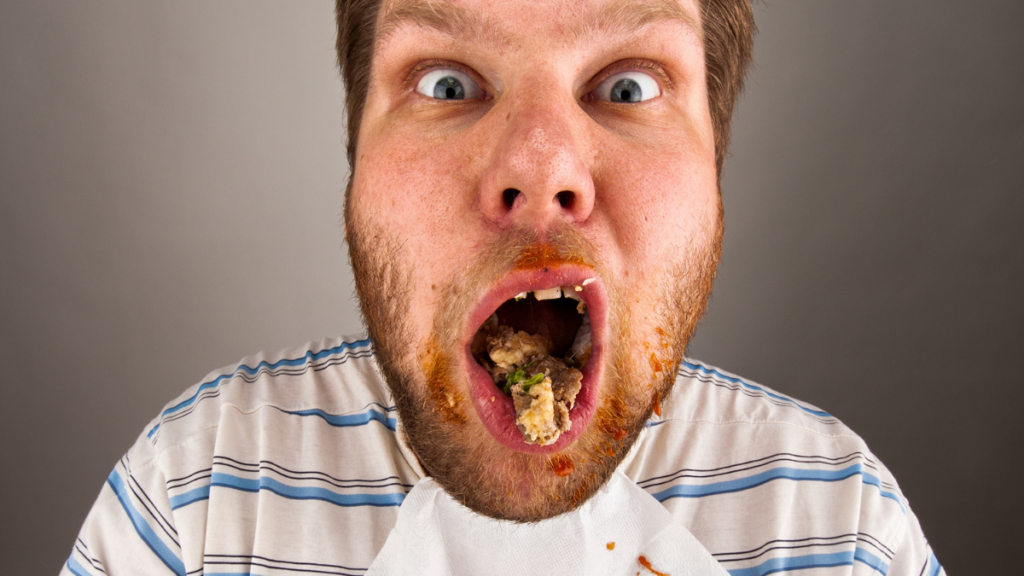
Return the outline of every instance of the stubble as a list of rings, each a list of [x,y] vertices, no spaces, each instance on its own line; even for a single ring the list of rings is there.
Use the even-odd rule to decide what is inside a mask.
[[[656,324],[637,331],[634,319],[647,316],[623,299],[623,289],[608,274],[593,246],[567,225],[556,227],[543,239],[563,260],[588,262],[606,283],[609,305],[608,324],[609,343],[599,405],[585,432],[571,445],[555,455],[524,454],[507,449],[489,436],[468,398],[466,375],[460,373],[458,336],[471,307],[487,285],[514,268],[517,259],[542,241],[533,233],[512,229],[477,256],[467,272],[453,273],[442,288],[430,333],[421,342],[414,341],[407,317],[411,306],[415,268],[396,235],[346,211],[346,233],[359,301],[380,368],[394,401],[408,444],[428,474],[454,498],[476,512],[495,518],[526,522],[547,518],[578,508],[604,484],[634,444],[660,398],[665,397],[675,380],[676,370],[708,302],[720,253],[723,229],[720,203],[715,228],[696,235],[704,239],[678,248],[679,258],[662,266],[653,313]]]

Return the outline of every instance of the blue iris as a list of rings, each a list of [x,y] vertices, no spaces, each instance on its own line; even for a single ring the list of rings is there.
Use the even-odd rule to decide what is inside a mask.
[[[611,90],[610,97],[611,102],[640,102],[642,98],[642,90],[639,84],[633,80],[628,78],[624,78],[616,81]]]
[[[434,98],[445,100],[460,100],[465,98],[465,91],[461,82],[456,78],[451,76],[447,76],[438,81],[434,86],[433,91]]]

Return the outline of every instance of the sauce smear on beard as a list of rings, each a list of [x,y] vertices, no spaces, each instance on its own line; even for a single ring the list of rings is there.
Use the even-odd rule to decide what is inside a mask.
[[[552,470],[556,476],[563,477],[567,476],[574,471],[574,465],[572,460],[568,456],[562,455],[555,455],[550,461],[550,465]]]
[[[459,425],[464,425],[467,421],[462,405],[462,399],[452,381],[451,361],[440,353],[435,342],[431,341],[428,345],[426,351],[420,358],[422,370],[425,376],[427,390],[435,413],[439,414],[448,423]]]

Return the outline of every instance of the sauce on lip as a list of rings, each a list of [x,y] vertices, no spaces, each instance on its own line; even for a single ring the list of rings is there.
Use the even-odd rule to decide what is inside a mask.
[[[643,555],[639,555],[638,561],[642,566],[657,576],[670,576],[669,574],[663,573],[658,571],[653,568],[648,560]]]
[[[549,244],[531,245],[525,249],[516,260],[515,267],[518,270],[524,270],[547,269],[556,265],[563,264],[589,265],[580,255],[570,253],[563,256],[555,247]]]
[[[556,476],[563,477],[567,476],[574,471],[574,465],[572,459],[564,455],[557,455],[550,459],[549,465]]]

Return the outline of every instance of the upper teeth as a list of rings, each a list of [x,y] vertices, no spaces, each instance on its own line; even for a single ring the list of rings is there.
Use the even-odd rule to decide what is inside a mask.
[[[534,295],[535,299],[539,301],[557,299],[563,297],[579,300],[581,299],[575,292],[583,292],[583,287],[593,282],[595,278],[588,278],[579,285],[571,286],[562,286],[528,292],[522,292],[514,296],[515,300],[521,300],[531,293]]]
[[[553,288],[533,291],[534,296],[538,301],[543,300],[557,299],[562,297],[562,291],[561,287],[555,287]]]

